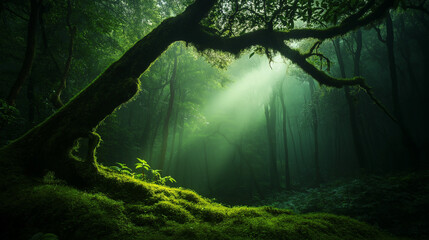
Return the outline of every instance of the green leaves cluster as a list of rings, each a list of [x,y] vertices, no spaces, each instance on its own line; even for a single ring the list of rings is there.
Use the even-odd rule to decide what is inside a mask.
[[[310,0],[294,0],[290,1],[284,0],[268,0],[254,1],[236,0],[234,1],[224,0],[218,2],[211,12],[209,16],[204,24],[218,34],[228,37],[235,36],[261,29],[271,29],[285,31],[293,29],[298,25],[302,26],[304,24],[308,26],[321,26],[325,27],[331,24],[335,24],[344,19],[355,12],[367,3],[367,1],[357,0],[350,1],[340,0],[330,0],[326,1]]]
[[[118,172],[132,177],[140,180],[149,182],[157,184],[164,185],[169,182],[172,183],[176,182],[176,181],[173,177],[169,176],[162,177],[161,173],[161,170],[155,169],[152,168],[145,160],[138,158],[137,157],[138,162],[135,165],[135,170],[132,169],[125,164],[119,162],[115,163],[119,166],[110,166],[110,168]]]
[[[5,124],[7,125],[13,123],[11,122],[16,122],[22,120],[20,117],[20,113],[18,109],[14,107],[7,104],[7,102],[2,99],[0,99],[0,124]]]

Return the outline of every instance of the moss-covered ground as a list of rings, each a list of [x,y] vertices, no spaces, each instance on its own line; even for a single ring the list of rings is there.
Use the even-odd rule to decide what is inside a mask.
[[[380,231],[376,228],[348,217],[319,213],[297,215],[289,211],[268,207],[249,207],[243,206],[227,207],[205,198],[190,190],[157,185],[144,182],[113,172],[101,167],[100,172],[107,184],[83,191],[69,186],[55,179],[51,174],[42,179],[32,179],[21,177],[18,171],[3,172],[1,176],[0,211],[2,231],[0,233],[0,239],[30,239],[39,233],[53,233],[61,240],[74,239],[194,239],[274,239],[336,239],[340,240],[351,239],[397,239]]]
[[[382,176],[372,175],[362,176],[358,178],[328,183],[316,188],[282,192],[279,192],[259,202],[254,205],[268,205],[279,208],[287,209],[291,209],[296,213],[325,212],[347,216],[378,226],[396,235],[423,240],[429,239],[429,171],[423,171],[421,172],[406,172],[386,175]]]

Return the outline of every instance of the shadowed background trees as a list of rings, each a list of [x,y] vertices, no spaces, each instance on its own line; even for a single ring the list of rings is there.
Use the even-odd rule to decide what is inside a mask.
[[[208,17],[202,21],[205,33],[213,34],[214,44],[203,37],[194,42],[195,49],[184,43],[174,43],[140,78],[140,92],[127,104],[116,110],[103,121],[97,130],[103,140],[98,151],[98,162],[105,165],[113,165],[118,162],[134,165],[137,157],[147,160],[151,165],[176,178],[179,185],[196,189],[228,202],[242,202],[243,194],[250,201],[276,191],[317,185],[340,178],[371,173],[383,173],[407,169],[423,169],[427,167],[428,149],[426,102],[428,50],[424,38],[428,35],[426,5],[410,5],[406,0],[387,15],[386,20],[380,20],[361,28],[351,27],[346,31],[322,39],[333,37],[332,41],[301,40],[287,39],[288,49],[259,38],[257,34],[272,30],[280,31],[301,28],[333,26],[342,22],[339,26],[347,28],[349,23],[368,16],[348,9],[376,9],[372,2],[346,1],[338,6],[331,2],[263,1],[259,4],[230,1],[229,5],[215,4]],[[186,4],[174,1],[70,1],[61,2],[53,1],[4,1],[1,6],[1,49],[2,59],[0,72],[2,101],[0,130],[1,144],[5,145],[50,116],[61,106],[55,99],[65,103],[85,87],[136,42],[169,17],[177,15],[185,9]],[[323,78],[303,63],[298,67],[277,53],[290,54],[293,62],[302,61],[293,57],[297,48],[317,70],[340,78],[363,76],[377,98],[393,116],[394,121],[367,97],[365,86],[346,86],[341,90],[320,84],[300,69]],[[213,48],[237,53],[246,48],[250,50],[239,60],[228,54],[210,51],[205,48]],[[88,141],[83,135],[76,155],[86,156]],[[234,42],[216,45],[219,36],[227,39],[242,38],[239,44]],[[248,42],[248,38],[260,41],[260,47]],[[224,15],[217,15],[219,9],[226,10]],[[182,40],[193,41],[192,37],[186,36]]]

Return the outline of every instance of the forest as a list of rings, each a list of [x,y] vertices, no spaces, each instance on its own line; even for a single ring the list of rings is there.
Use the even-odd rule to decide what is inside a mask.
[[[425,0],[54,0],[1,0],[0,9],[0,239],[45,240],[92,239],[277,239],[292,240],[313,239],[404,239],[429,240],[429,93],[429,3]]]

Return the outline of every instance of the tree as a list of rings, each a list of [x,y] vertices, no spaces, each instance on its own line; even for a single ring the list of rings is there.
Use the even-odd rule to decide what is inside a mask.
[[[286,127],[287,115],[284,97],[283,84],[285,82],[284,79],[279,87],[279,94],[282,112],[282,132],[283,138],[284,156],[284,160],[285,180],[285,186],[286,190],[290,190],[291,186],[290,170],[289,161],[289,154],[287,140],[287,131]],[[289,125],[290,127],[290,121],[288,121]],[[296,150],[295,152],[295,159],[296,157]]]
[[[176,91],[175,87],[176,77],[177,67],[178,59],[177,61],[177,56],[175,56],[174,61],[173,71],[170,80],[169,79],[170,94],[168,107],[165,120],[163,127],[162,139],[161,158],[160,156],[158,167],[162,170],[164,169],[164,165],[166,156],[167,149],[167,145],[169,126],[170,119],[173,111],[173,106],[175,99],[175,91]]]
[[[357,100],[353,95],[350,88],[346,86],[344,89],[344,91],[348,106],[350,124],[352,132],[352,138],[360,170],[361,169],[367,169],[368,165],[365,159],[364,149],[360,132],[359,130],[357,112]],[[352,53],[354,65],[354,76],[360,76],[360,65],[359,63],[361,54],[362,44],[362,34],[361,30],[357,30],[354,34],[353,38],[356,43],[356,49]],[[344,78],[346,77],[345,68],[341,50],[340,42],[338,38],[333,41],[334,46],[337,59],[339,64],[341,76]]]
[[[277,167],[277,147],[276,132],[277,106],[276,102],[277,94],[273,91],[271,95],[269,103],[265,104],[264,110],[265,110],[266,125],[267,133],[267,139],[269,151],[269,167],[270,185],[273,190],[279,190],[280,186],[279,177]]]
[[[311,124],[313,132],[314,148],[314,164],[315,170],[316,184],[319,184],[323,182],[323,180],[320,169],[319,152],[319,122],[318,118],[317,109],[319,98],[319,94],[320,93],[316,92],[315,85],[313,79],[309,79],[309,83],[310,95],[312,99],[311,108],[311,117],[312,121]]]
[[[343,8],[333,7],[325,2],[319,7],[320,2],[284,1],[263,1],[257,2],[234,1],[196,0],[193,4],[189,5],[183,13],[165,20],[131,48],[117,61],[111,65],[100,76],[53,115],[18,139],[1,150],[1,154],[9,155],[9,159],[14,158],[30,174],[41,176],[46,168],[55,172],[58,176],[75,185],[88,185],[98,171],[95,159],[89,159],[85,162],[79,161],[70,153],[78,138],[91,138],[89,150],[93,157],[99,141],[99,136],[93,133],[100,121],[113,112],[117,107],[131,99],[139,90],[139,77],[173,42],[184,41],[193,45],[200,51],[210,49],[237,54],[253,47],[259,47],[269,58],[277,52],[297,65],[321,84],[336,87],[359,85],[371,95],[371,90],[363,78],[341,79],[330,76],[306,60],[314,54],[310,52],[304,53],[290,47],[286,41],[314,38],[324,40],[347,33],[361,26],[366,25],[383,18],[386,12],[392,5],[394,1],[371,1],[367,2],[355,1],[352,7],[347,1],[341,1]],[[294,29],[294,20],[301,20],[307,23],[309,27]],[[332,24],[328,27],[320,29],[316,22]],[[350,11],[354,12],[351,16],[345,17]]]
[[[27,43],[26,48],[25,55],[20,72],[11,89],[7,98],[7,101],[9,105],[15,106],[16,102],[15,102],[17,97],[21,90],[25,81],[29,78],[33,64],[35,54],[36,42],[37,26],[37,22],[39,17],[40,9],[42,4],[42,0],[31,0],[30,2],[31,8],[30,13],[30,17],[28,21],[27,36]]]
[[[391,93],[393,100],[393,114],[397,119],[396,123],[397,123],[401,131],[403,144],[407,149],[409,153],[413,168],[418,169],[419,166],[420,150],[410,133],[404,121],[403,112],[401,108],[399,93],[399,84],[397,75],[395,54],[394,53],[394,33],[393,22],[390,13],[387,13],[385,22],[386,28],[386,39],[383,39],[381,35],[379,30],[377,30],[378,36],[380,41],[386,44],[389,65],[389,69],[391,84]]]

